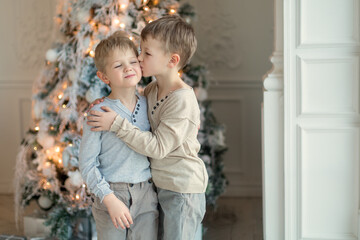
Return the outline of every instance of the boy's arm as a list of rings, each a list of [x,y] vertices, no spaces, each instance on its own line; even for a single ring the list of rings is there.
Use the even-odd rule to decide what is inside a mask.
[[[92,193],[99,197],[102,203],[105,196],[113,192],[110,188],[110,186],[98,169],[99,164],[98,158],[101,148],[101,141],[100,143],[101,132],[91,132],[89,125],[84,124],[83,129],[83,134],[79,154],[79,168],[83,178],[88,187]]]
[[[130,148],[137,152],[152,158],[161,159],[167,156],[171,152],[180,146],[190,134],[197,132],[197,125],[186,118],[174,118],[162,119],[157,129],[153,132],[148,132],[142,131],[127,120],[118,115],[115,120],[110,129],[110,131],[115,132],[117,136],[123,140]]]
[[[91,132],[89,125],[84,124],[83,129],[83,134],[80,148],[79,157],[79,165],[80,171],[84,180],[92,193],[99,197],[101,202],[103,202],[108,210],[111,219],[113,223],[116,228],[119,226],[125,230],[125,226],[129,228],[131,226],[128,224],[133,224],[133,222],[129,210],[125,204],[116,197],[111,189],[109,184],[99,170],[98,167],[100,164],[98,160],[98,156],[100,152],[101,148],[101,143],[100,139],[101,135],[101,132]]]

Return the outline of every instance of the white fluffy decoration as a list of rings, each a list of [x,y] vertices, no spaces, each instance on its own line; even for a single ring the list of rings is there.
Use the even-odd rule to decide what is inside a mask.
[[[79,22],[79,23],[83,24],[87,22],[88,22],[89,18],[90,18],[90,14],[89,11],[84,10],[80,10],[77,15],[77,19]]]
[[[90,88],[86,93],[85,97],[88,102],[90,103],[97,99],[102,97],[97,91],[92,88]]]
[[[74,82],[77,78],[77,73],[75,69],[72,69],[68,71],[68,77],[71,82]]]
[[[72,185],[71,183],[71,179],[69,178],[65,180],[65,184],[64,185],[67,190],[71,193],[74,193],[78,188]]]
[[[201,87],[197,87],[199,88],[195,88],[194,90],[198,100],[201,101],[202,101],[206,100],[208,95],[207,96],[207,91],[203,88]]]
[[[40,132],[38,135],[37,141],[45,148],[43,149],[48,149],[54,146],[55,142],[55,141],[54,137],[53,137],[49,135],[44,132]]]
[[[44,176],[49,178],[52,177],[53,177],[53,175],[51,167],[46,167],[48,168],[44,168],[43,167],[42,172]]]
[[[49,49],[48,51],[47,49],[46,55],[46,59],[51,62],[55,62],[57,60],[58,54],[56,50],[54,49]]]
[[[110,29],[106,26],[101,24],[99,24],[98,30],[101,34],[106,35],[107,35],[107,34],[109,30]]]
[[[70,183],[71,185],[79,188],[83,184],[83,180],[81,175],[79,171],[77,170],[75,171],[70,171],[69,170],[68,175],[70,179]]]

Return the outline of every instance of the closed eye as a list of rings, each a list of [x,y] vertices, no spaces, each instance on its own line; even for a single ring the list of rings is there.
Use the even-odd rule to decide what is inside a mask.
[[[147,52],[145,52],[147,56],[148,55],[150,56],[152,55]]]
[[[122,66],[123,65],[119,65],[115,66],[115,68],[118,68]]]

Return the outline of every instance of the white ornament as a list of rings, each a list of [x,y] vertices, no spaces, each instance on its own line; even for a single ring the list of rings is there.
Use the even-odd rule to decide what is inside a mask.
[[[201,158],[205,163],[210,164],[211,160],[210,156],[208,155],[205,155],[201,156]]]
[[[71,185],[79,188],[83,184],[83,180],[81,175],[79,171],[77,170],[75,171],[70,171],[69,170],[68,175],[70,179],[70,183]]]
[[[56,50],[54,49],[49,49],[48,51],[47,49],[46,55],[46,59],[51,62],[55,62],[57,60],[58,54]]]
[[[44,210],[48,210],[53,204],[52,200],[46,196],[45,195],[41,195],[37,201],[39,206]]]
[[[40,132],[38,135],[37,140],[43,147],[44,149],[48,149],[54,146],[55,142],[55,141],[54,137],[53,137],[49,135],[44,132]]]
[[[90,15],[89,11],[83,10],[81,10],[77,15],[77,19],[79,22],[79,23],[83,24],[88,22],[90,17]]]
[[[75,69],[72,69],[68,71],[68,77],[71,82],[74,82],[77,78],[77,73]]]
[[[201,101],[203,101],[207,99],[207,92],[204,88],[200,87],[196,88],[194,89],[196,90],[194,90],[198,100]]]
[[[67,190],[72,194],[79,188],[73,186],[71,183],[71,182],[70,178],[69,178],[65,180],[65,184],[64,185]]]
[[[99,32],[104,35],[108,35],[107,34],[109,30],[109,28],[105,25],[99,24],[98,29]]]

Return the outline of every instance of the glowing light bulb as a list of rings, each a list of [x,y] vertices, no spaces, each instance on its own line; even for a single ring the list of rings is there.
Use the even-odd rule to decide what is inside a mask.
[[[62,159],[60,159],[58,161],[60,165],[62,163]]]
[[[146,11],[149,11],[149,6],[148,8],[147,6],[143,8],[145,12]]]
[[[77,193],[75,197],[77,201],[78,199],[79,201],[80,197]]]
[[[52,126],[49,128],[52,130],[54,130],[54,127]]]
[[[127,26],[123,23],[122,22],[119,26],[123,29],[125,29],[125,26]]]
[[[83,114],[85,118],[88,114],[86,113],[85,113]]]
[[[92,49],[89,53],[90,56],[93,57],[95,56],[95,53]]]
[[[149,20],[148,23],[150,23],[154,20]]]
[[[118,20],[117,18],[113,20],[113,24],[116,25],[118,25],[120,23],[119,18]]]
[[[38,127],[37,125],[34,129],[35,131],[39,131],[40,129],[39,125]]]
[[[69,143],[69,146],[72,147],[74,145],[71,143]]]
[[[147,1],[149,0],[143,0],[143,4],[147,4]]]
[[[176,10],[175,9],[171,9],[170,12],[170,14],[172,14],[176,13]]]
[[[55,152],[59,153],[60,151],[60,147],[56,147],[55,150]]]
[[[128,38],[131,40],[135,39],[131,36]]]
[[[94,23],[96,22],[92,20],[88,23],[93,27],[94,27],[96,23]]]
[[[59,100],[62,99],[63,95],[61,94],[59,94],[58,97]]]
[[[62,107],[63,108],[65,109],[66,108],[66,104],[63,104]]]
[[[36,145],[33,149],[36,151],[37,149]]]
[[[120,7],[122,10],[123,10],[127,8],[127,5],[125,4],[121,4]]]
[[[82,187],[85,188],[87,186],[84,184],[82,184]]]

